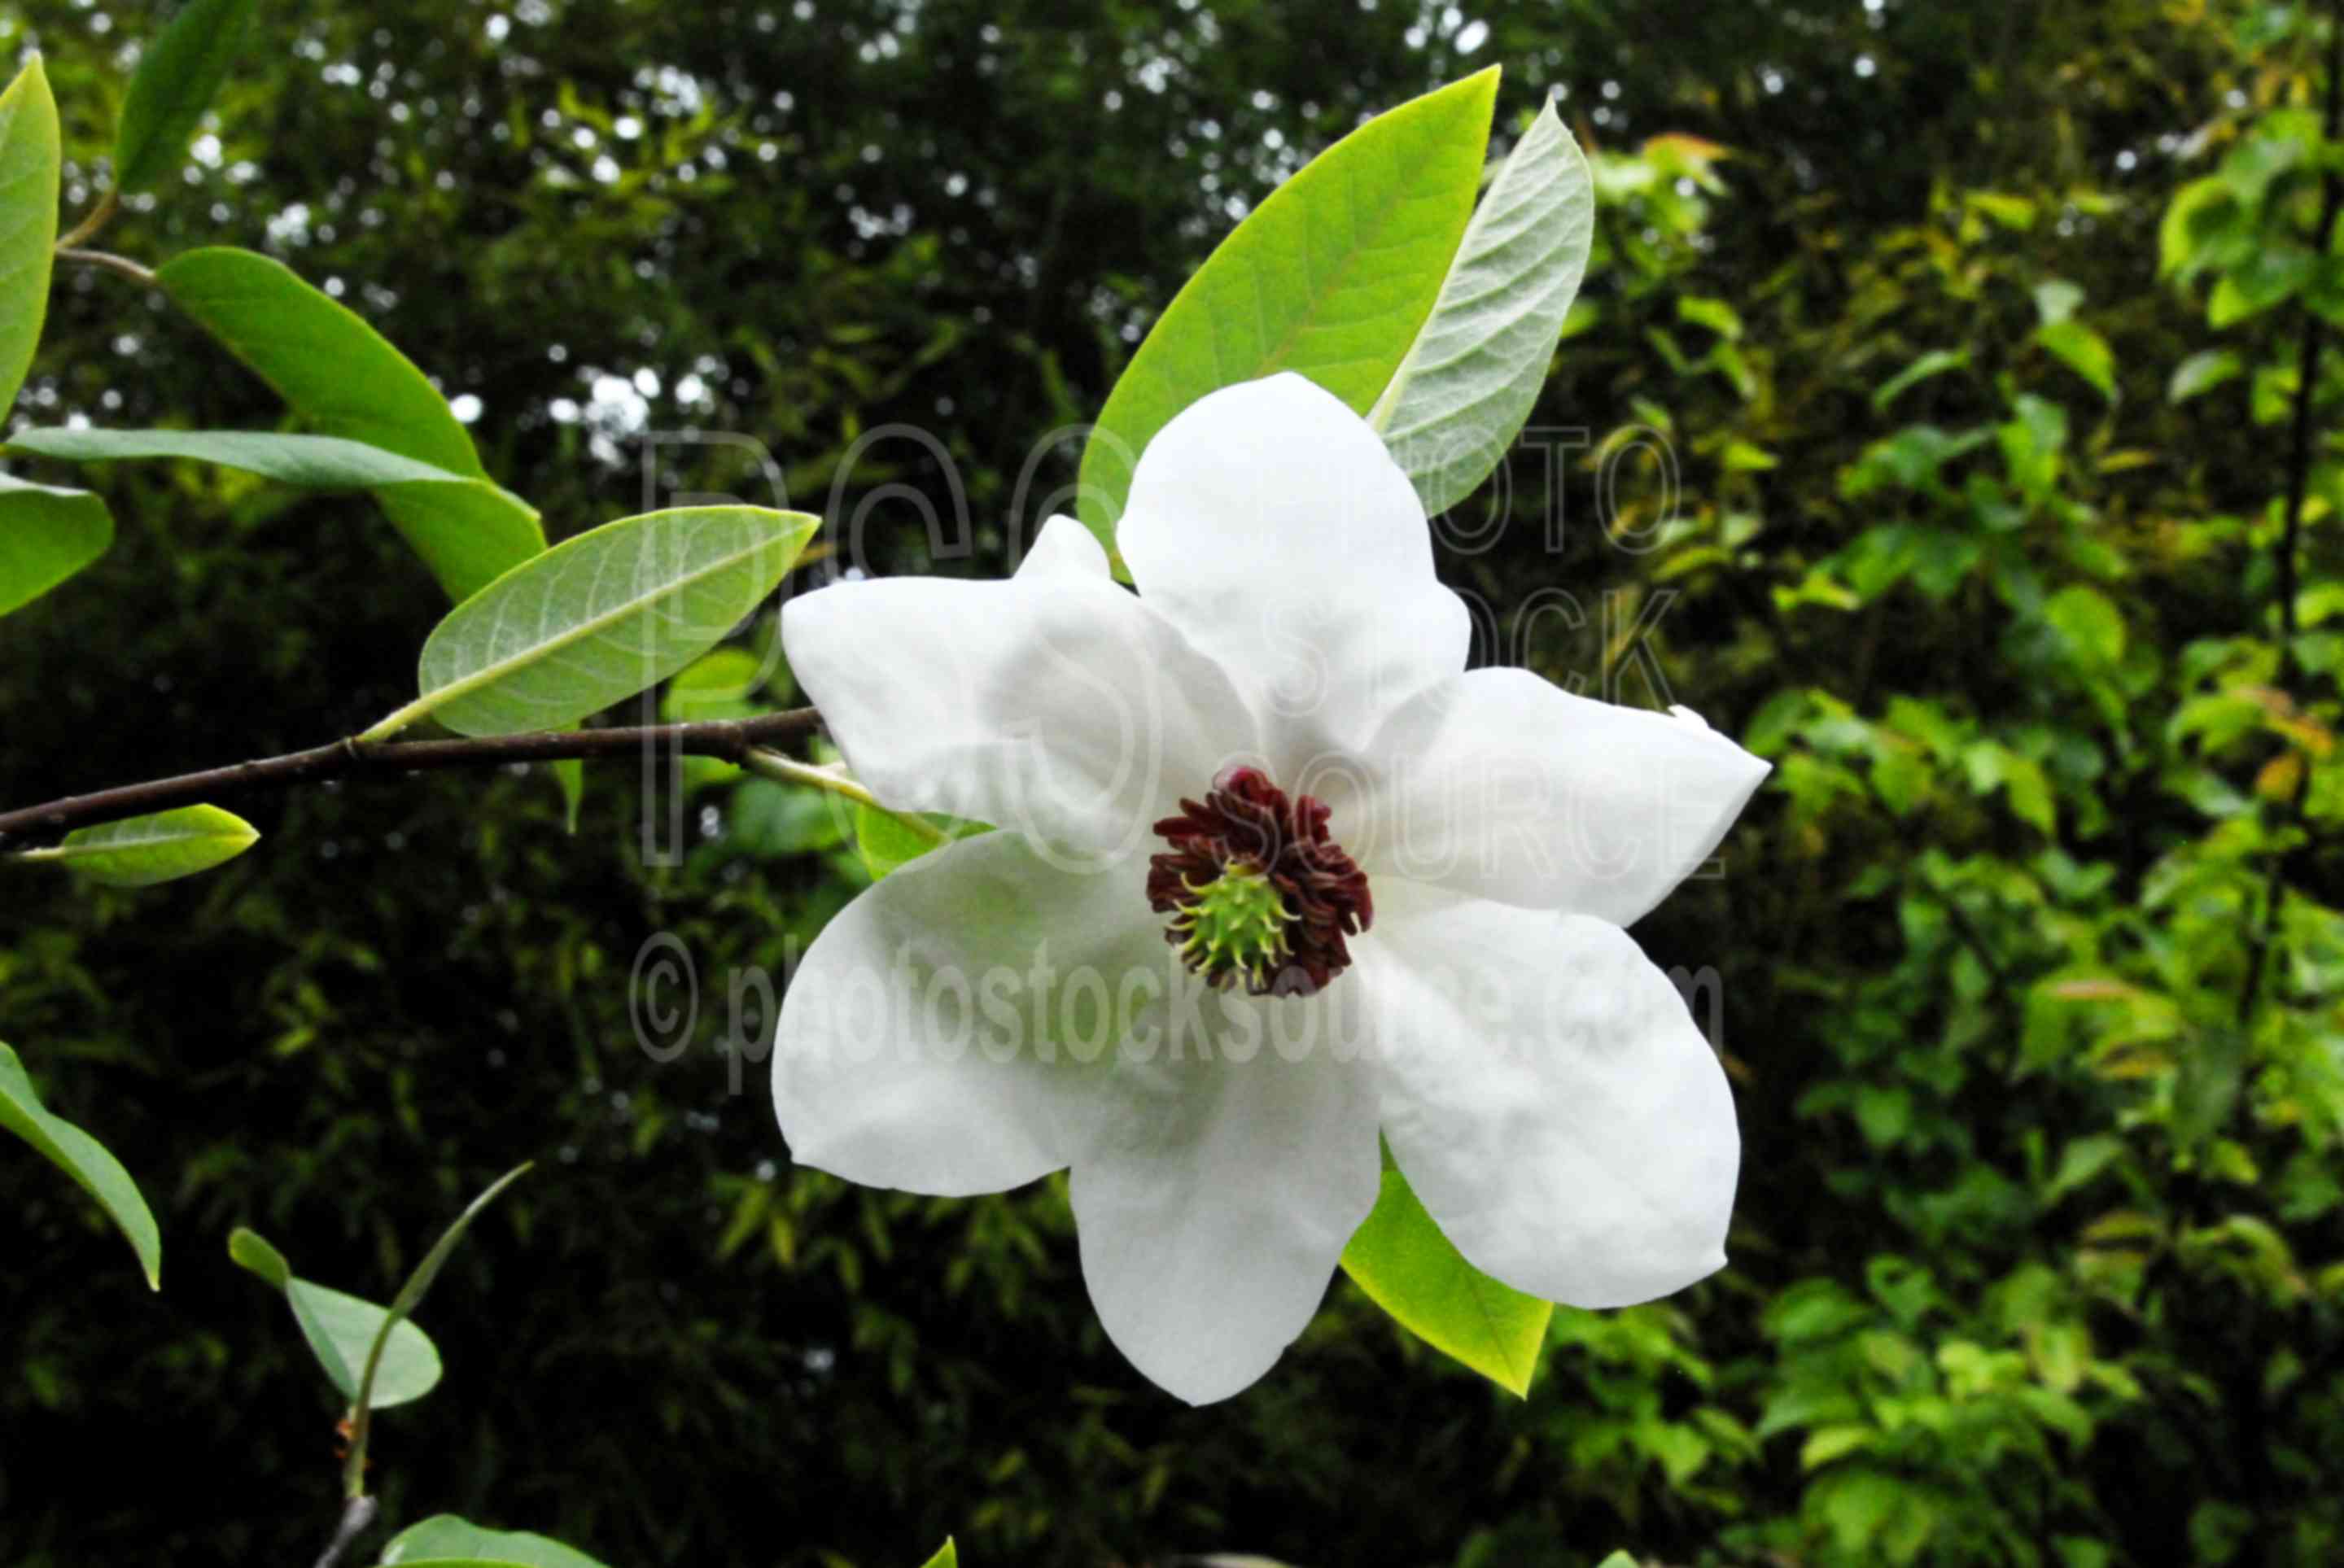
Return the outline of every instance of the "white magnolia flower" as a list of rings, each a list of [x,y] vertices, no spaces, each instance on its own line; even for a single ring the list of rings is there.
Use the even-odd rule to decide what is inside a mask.
[[[1258,1379],[1304,1328],[1379,1187],[1379,1133],[1432,1217],[1477,1267],[1532,1296],[1600,1308],[1672,1292],[1720,1267],[1740,1148],[1726,1081],[1675,989],[1622,931],[1706,860],[1768,768],[1698,721],[1584,700],[1517,668],[1467,669],[1468,611],[1435,578],[1426,516],[1376,433],[1332,396],[1288,374],[1209,395],[1165,426],[1138,462],[1117,541],[1140,593],[1116,585],[1102,548],[1077,523],[1054,518],[1012,579],[852,581],[793,601],[783,622],[788,657],[861,780],[894,809],[949,811],[1001,827],[914,861],[860,897],[813,944],[785,995],[774,1058],[775,1105],[796,1160],[860,1182],[946,1196],[1004,1191],[1067,1167],[1086,1283],[1113,1341],[1150,1379],[1195,1403],[1228,1397]]]

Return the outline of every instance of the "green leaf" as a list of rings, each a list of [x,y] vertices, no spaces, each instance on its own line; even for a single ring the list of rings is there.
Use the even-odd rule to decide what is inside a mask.
[[[1596,1568],[1640,1568],[1638,1562],[1630,1553],[1624,1550],[1612,1552]]]
[[[757,778],[745,779],[729,798],[725,816],[725,839],[743,853],[763,857],[809,853],[834,848],[846,839],[850,819],[848,802],[834,794]]]
[[[582,760],[576,759],[555,759],[551,765],[552,775],[564,802],[565,831],[572,836],[576,834],[582,808],[585,779]]]
[[[248,251],[221,247],[186,252],[158,268],[157,280],[175,303],[278,391],[293,411],[327,434],[375,447],[463,478],[487,480],[468,433],[419,370],[362,319],[278,262]],[[377,489],[379,502],[453,599],[460,603],[514,566],[544,551],[544,538],[534,508],[485,481],[479,488],[440,486],[419,492],[402,485]]]
[[[951,1537],[947,1540],[935,1554],[924,1564],[923,1568],[959,1568],[955,1543]]]
[[[940,847],[939,840],[923,836],[898,815],[859,803],[855,807],[854,831],[857,851],[875,881],[904,864]]]
[[[938,816],[907,816],[857,802],[854,812],[854,836],[859,855],[874,881],[902,866],[955,839],[990,830],[989,825]]]
[[[89,492],[35,484],[0,474],[0,615],[6,614],[48,591],[102,556],[113,539],[114,525],[103,500]]]
[[[2042,326],[2059,326],[2068,321],[2086,298],[2085,292],[2079,286],[2066,280],[2054,277],[2045,279],[2035,286],[2033,295]]]
[[[159,1290],[160,1244],[157,1224],[131,1178],[116,1159],[91,1135],[45,1111],[15,1051],[0,1042],[0,1127],[5,1127],[68,1174],[96,1199],[131,1244],[151,1288]]]
[[[1079,475],[1079,516],[1110,547],[1137,457],[1158,429],[1187,406],[1217,388],[1285,370],[1299,371],[1364,415],[1376,404],[1431,313],[1471,214],[1498,79],[1494,66],[1381,115],[1339,142],[1278,187],[1228,236],[1167,307],[1118,379],[1086,444]]]
[[[2246,366],[2238,350],[2228,348],[2202,350],[2185,358],[2173,371],[2167,389],[2169,403],[2183,403],[2240,376]]]
[[[2111,402],[2117,398],[2114,354],[2106,339],[2096,330],[2073,320],[2064,319],[2046,323],[2036,330],[2035,340],[2084,378]]]
[[[425,1519],[403,1531],[384,1545],[379,1563],[402,1568],[416,1568],[458,1561],[514,1564],[523,1568],[605,1568],[596,1560],[545,1536],[529,1533],[496,1531],[475,1525],[455,1515],[443,1514]]]
[[[2213,241],[2238,225],[2241,211],[2228,186],[2218,176],[2209,176],[2182,186],[2172,197],[2160,222],[2158,277],[2188,277],[2203,268]]]
[[[239,1226],[228,1238],[230,1259],[281,1292],[316,1359],[345,1399],[356,1400],[368,1353],[389,1316],[385,1308],[295,1276],[283,1254],[254,1231]],[[371,1394],[372,1408],[385,1408],[419,1399],[439,1382],[442,1368],[437,1349],[418,1325],[401,1321],[390,1334]]]
[[[1589,256],[1594,217],[1593,186],[1586,160],[1549,101],[1507,158],[1464,232],[1433,309],[1377,404],[1372,417],[1430,514],[1439,515],[1464,498],[1498,465],[1527,418],[1554,356],[1563,321],[1577,294]]]
[[[6,448],[10,453],[81,463],[124,460],[181,459],[217,464],[300,487],[327,489],[366,489],[405,483],[484,484],[380,447],[335,437],[248,431],[123,430],[54,427],[23,430],[8,439]]]
[[[1440,1230],[1397,1169],[1386,1169],[1377,1205],[1341,1255],[1342,1267],[1376,1303],[1420,1338],[1508,1390],[1525,1397],[1539,1362],[1552,1306],[1513,1290],[1473,1268]]]
[[[614,522],[580,536],[516,568],[451,612],[429,638],[419,662],[420,698],[367,731],[364,739],[379,739],[428,716],[465,735],[499,735],[565,726],[669,678],[721,640],[781,581],[820,522],[812,515],[731,506],[672,509]]]
[[[2074,656],[2088,666],[2104,668],[2118,664],[2125,651],[2127,632],[2120,612],[2106,596],[2089,586],[2076,584],[2061,589],[2044,604],[2045,618],[2056,628]]]
[[[772,712],[772,705],[764,699],[768,677],[767,661],[745,647],[720,647],[678,673],[669,683],[660,700],[661,719],[667,723],[739,721]],[[682,777],[687,790],[735,779],[743,771],[736,764],[715,757],[688,756],[682,759]]]
[[[240,854],[259,839],[258,832],[235,814],[209,805],[196,805],[73,831],[55,847],[19,852],[15,859],[36,863],[54,863],[103,885],[126,888],[152,886],[204,872]]]
[[[678,723],[748,719],[771,711],[771,706],[763,699],[767,672],[764,661],[747,648],[729,647],[713,650],[677,673],[662,696],[661,709],[662,722]]]
[[[143,54],[123,106],[115,148],[115,179],[119,189],[126,194],[149,188],[181,163],[198,120],[217,93],[248,31],[258,0],[188,0]]]
[[[1922,355],[1904,369],[1880,386],[1873,394],[1872,405],[1875,411],[1885,411],[1902,393],[1923,381],[1953,370],[1967,367],[1970,358],[1968,349],[1936,349]]]
[[[2319,262],[2314,253],[2300,244],[2288,241],[2258,246],[2238,265],[2223,272],[2208,301],[2208,320],[2211,327],[2219,331],[2286,301],[2312,280]]]
[[[40,337],[47,305],[58,212],[61,152],[58,117],[41,60],[35,55],[0,95],[0,420],[5,420],[24,381]]]
[[[23,431],[6,447],[11,452],[73,462],[157,459],[181,459],[214,463],[308,489],[371,491],[453,597],[466,596],[500,571],[500,561],[530,558],[544,548],[537,523],[516,513],[511,498],[486,478],[469,478],[386,449],[336,437],[272,432],[79,429],[54,428]]]

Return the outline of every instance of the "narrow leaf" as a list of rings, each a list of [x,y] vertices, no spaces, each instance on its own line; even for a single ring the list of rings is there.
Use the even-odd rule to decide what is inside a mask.
[[[1461,499],[1496,467],[1527,419],[1546,376],[1590,256],[1595,208],[1593,184],[1585,158],[1549,101],[1505,162],[1466,229],[1432,312],[1376,407],[1373,417],[1430,515],[1439,515]]]
[[[0,95],[0,418],[4,420],[20,390],[39,340],[46,311],[58,212],[61,155],[58,116],[41,60],[35,55]]]
[[[2211,390],[2243,374],[2247,367],[2238,351],[2229,347],[2199,351],[2187,357],[2175,368],[2168,381],[2167,395],[2169,403],[2179,404]]]
[[[563,802],[566,832],[573,837],[577,832],[583,802],[585,779],[583,762],[576,759],[561,759],[551,762],[551,771]]]
[[[1507,1287],[1471,1266],[1440,1230],[1397,1169],[1386,1169],[1378,1203],[1341,1255],[1342,1267],[1370,1298],[1417,1336],[1518,1395],[1526,1395],[1539,1362],[1552,1306]]]
[[[950,1537],[923,1568],[959,1568],[955,1542]]]
[[[131,1178],[116,1159],[92,1136],[45,1110],[15,1051],[0,1042],[0,1123],[67,1173],[96,1201],[131,1244],[151,1288],[159,1289],[160,1243],[157,1224]]]
[[[217,464],[299,487],[328,489],[363,489],[407,482],[455,484],[483,483],[380,447],[335,437],[246,431],[126,430],[54,427],[21,430],[6,441],[9,453],[80,463],[124,460],[181,459]]]
[[[1968,366],[1971,357],[1967,349],[1937,349],[1925,353],[1900,372],[1880,386],[1873,394],[1872,406],[1875,411],[1885,411],[1902,393],[1927,379]]]
[[[2094,387],[2112,403],[2117,396],[2115,379],[2116,363],[2111,347],[2101,334],[2079,322],[2065,318],[2046,323],[2036,329],[2036,340]]]
[[[259,834],[240,818],[216,807],[198,805],[76,830],[54,848],[23,851],[15,858],[27,861],[54,863],[105,885],[126,888],[148,887],[200,873],[236,857],[258,840]]]
[[[6,614],[48,591],[102,556],[112,541],[115,526],[102,499],[88,492],[31,483],[0,474],[0,615]]]
[[[378,447],[467,479],[487,480],[469,435],[422,373],[361,318],[269,257],[219,246],[184,253],[159,268],[157,280],[177,305],[275,388],[295,413],[327,434]],[[375,491],[382,507],[455,601],[460,603],[509,568],[544,551],[544,538],[534,508],[486,482],[480,487],[389,486]]]
[[[401,1532],[384,1546],[379,1563],[405,1568],[425,1568],[460,1562],[518,1565],[521,1568],[603,1568],[603,1563],[545,1536],[530,1533],[496,1531],[478,1526],[452,1514],[429,1517]]]
[[[124,103],[116,142],[115,177],[118,188],[126,194],[150,188],[182,162],[197,123],[217,92],[248,35],[258,0],[188,0],[143,54]]]
[[[281,1290],[288,1286],[292,1278],[289,1264],[280,1251],[256,1232],[240,1226],[230,1233],[227,1249],[232,1261]]]
[[[1365,416],[1382,394],[1432,310],[1471,214],[1499,75],[1493,67],[1381,115],[1338,142],[1278,188],[1228,236],[1167,308],[1116,383],[1087,442],[1079,474],[1079,516],[1110,547],[1137,457],[1157,431],[1188,405],[1217,388],[1284,370],[1301,372]]]
[[[383,1307],[295,1276],[281,1252],[254,1231],[239,1227],[229,1236],[227,1251],[233,1261],[282,1292],[313,1355],[344,1399],[355,1400],[369,1352],[390,1317]],[[438,1350],[418,1325],[401,1321],[390,1337],[371,1393],[374,1409],[412,1402],[426,1393],[440,1381],[442,1370]]]
[[[428,716],[463,734],[499,735],[565,726],[667,678],[722,638],[781,581],[820,522],[814,516],[741,507],[673,509],[615,522],[580,536],[515,568],[450,613],[428,639],[419,665],[420,698],[367,731],[365,739],[379,739]]]
[[[215,463],[306,488],[369,491],[450,594],[460,602],[510,566],[543,552],[543,537],[534,513],[486,478],[470,477],[379,447],[337,437],[268,432],[76,429],[53,428],[24,431],[7,444],[11,452],[76,462],[176,458]]]
[[[532,1167],[527,1161],[503,1175],[477,1196],[448,1228],[414,1270],[392,1302],[388,1315],[377,1329],[352,1395],[354,1402],[379,1409],[388,1402],[379,1395],[382,1379],[390,1366],[389,1358],[399,1330],[406,1326],[470,1224],[504,1191]],[[354,1466],[362,1455],[362,1444],[353,1457]]]

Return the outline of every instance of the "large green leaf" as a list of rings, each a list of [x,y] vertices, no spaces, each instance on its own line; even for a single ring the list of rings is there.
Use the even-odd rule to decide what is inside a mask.
[[[460,1562],[517,1565],[520,1568],[604,1568],[603,1564],[580,1552],[544,1536],[530,1533],[497,1531],[475,1525],[457,1516],[445,1514],[429,1517],[406,1529],[385,1544],[379,1561],[382,1565],[415,1568]]]
[[[80,571],[106,551],[113,538],[113,521],[102,499],[88,492],[30,483],[0,474],[0,615],[5,615]]]
[[[946,1542],[923,1568],[958,1568],[956,1545],[954,1540],[948,1537]]]
[[[216,94],[248,33],[258,0],[187,0],[143,54],[123,106],[115,147],[115,181],[123,193],[140,191],[155,185],[180,163],[198,121]]]
[[[283,1254],[256,1232],[239,1226],[229,1236],[228,1252],[233,1261],[282,1292],[316,1359],[345,1399],[355,1401],[367,1356],[389,1313],[380,1306],[295,1276]],[[371,1407],[378,1409],[414,1401],[429,1392],[441,1378],[441,1359],[429,1337],[413,1322],[400,1321],[389,1337],[372,1392]]]
[[[92,1136],[45,1110],[15,1051],[0,1042],[0,1127],[5,1127],[67,1173],[97,1201],[132,1245],[151,1288],[159,1289],[160,1245],[157,1224],[131,1178],[116,1159]]]
[[[1594,187],[1586,160],[1550,102],[1537,116],[1501,168],[1467,227],[1435,307],[1371,415],[1395,457],[1410,477],[1429,514],[1439,515],[1462,498],[1497,466],[1529,417],[1588,263],[1595,213]]]
[[[1167,308],[1116,385],[1086,447],[1079,477],[1081,519],[1110,547],[1137,457],[1158,429],[1188,405],[1220,387],[1284,370],[1299,371],[1365,415],[1374,407],[1431,313],[1472,212],[1499,75],[1493,67],[1378,116],[1327,150],[1276,190],[1228,236]]]
[[[19,852],[16,859],[55,864],[106,885],[126,888],[146,887],[201,873],[239,855],[258,839],[259,833],[235,814],[209,805],[197,805],[72,831],[56,847]]]
[[[165,263],[157,279],[174,302],[265,380],[303,417],[327,433],[375,446],[465,477],[485,477],[469,435],[424,374],[360,317],[272,258],[229,246],[188,251]]]
[[[380,739],[428,716],[466,735],[497,735],[565,726],[672,676],[726,636],[781,581],[820,522],[810,515],[732,506],[672,509],[615,522],[577,537],[512,570],[449,615],[429,638],[420,658],[419,699],[367,731],[364,739]]]
[[[35,55],[0,95],[0,421],[5,419],[23,383],[39,339],[45,316],[57,223],[60,178],[60,137],[58,117],[41,60]]]
[[[12,453],[79,463],[123,460],[183,459],[225,466],[296,486],[327,489],[366,489],[405,483],[486,484],[378,447],[337,437],[247,431],[126,430],[52,427],[23,430],[9,437],[5,449]]]
[[[1397,1169],[1386,1169],[1377,1205],[1344,1251],[1341,1266],[1372,1300],[1416,1335],[1512,1392],[1526,1395],[1539,1362],[1552,1306],[1504,1285],[1471,1266],[1440,1231]]]
[[[274,387],[294,411],[326,433],[384,449],[465,478],[487,479],[468,433],[419,369],[357,316],[273,259],[235,248],[207,248],[182,254],[157,269],[157,282],[177,305]],[[421,491],[399,485],[376,491],[384,510],[459,603],[511,568],[544,551],[544,538],[534,508],[490,484],[477,488],[439,486]]]

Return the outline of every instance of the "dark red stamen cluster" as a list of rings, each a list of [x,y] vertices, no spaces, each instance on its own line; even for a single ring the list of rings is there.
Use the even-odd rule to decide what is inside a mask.
[[[1156,912],[1177,915],[1197,904],[1198,892],[1233,866],[1264,874],[1283,902],[1287,917],[1283,959],[1263,978],[1242,976],[1252,994],[1311,996],[1351,964],[1345,939],[1372,926],[1373,908],[1366,874],[1328,835],[1329,808],[1309,795],[1290,799],[1263,772],[1250,767],[1231,767],[1217,776],[1202,801],[1183,798],[1182,814],[1157,821],[1155,830],[1170,848],[1151,857],[1147,892]],[[1227,984],[1235,971],[1197,969],[1217,985]],[[1185,935],[1176,923],[1166,934],[1177,945]]]

